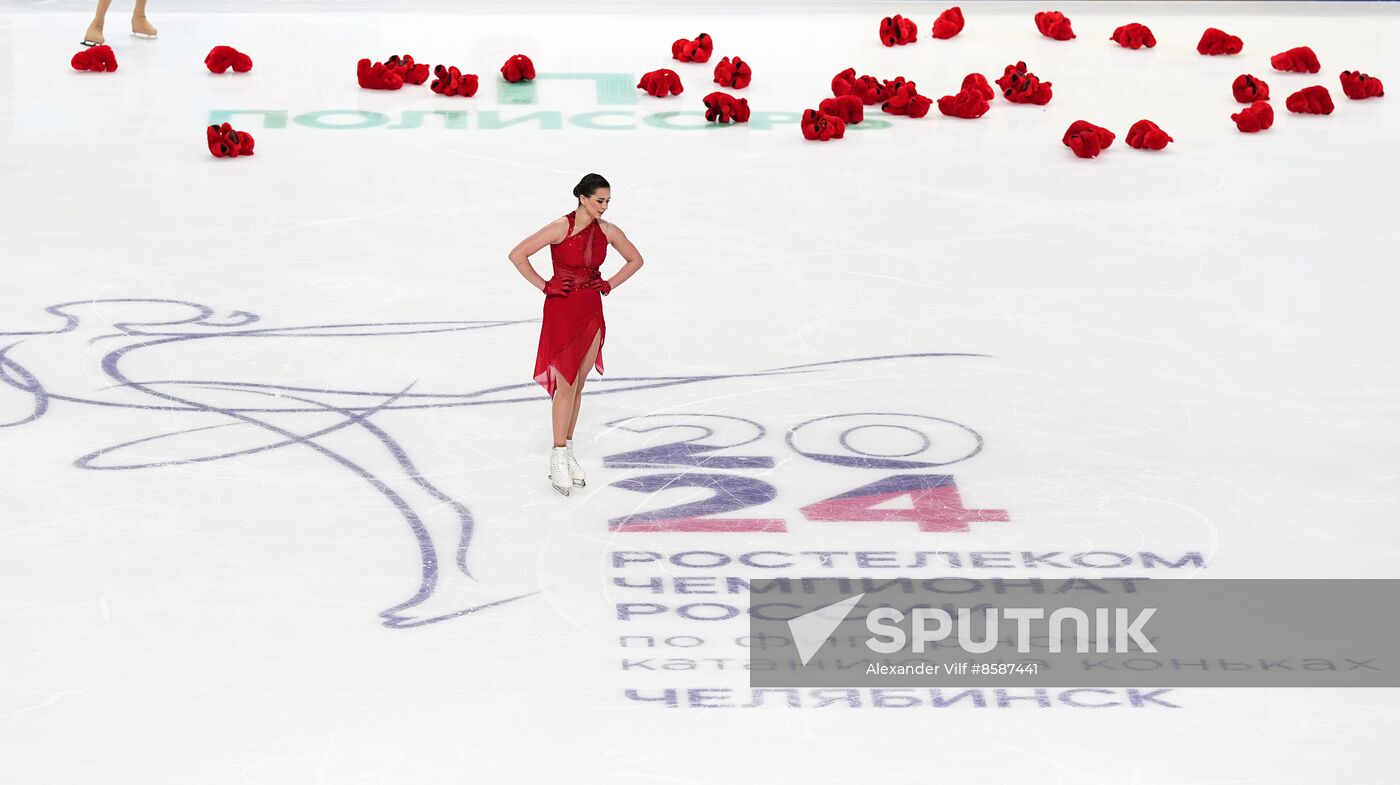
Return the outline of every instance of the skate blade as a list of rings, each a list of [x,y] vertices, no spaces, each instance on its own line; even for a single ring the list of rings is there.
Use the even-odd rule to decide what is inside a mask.
[[[571,484],[575,487],[586,487],[586,480],[573,480]]]
[[[131,37],[146,40],[155,40],[158,38],[158,34],[156,35],[147,34],[135,32],[134,31],[130,33]]]

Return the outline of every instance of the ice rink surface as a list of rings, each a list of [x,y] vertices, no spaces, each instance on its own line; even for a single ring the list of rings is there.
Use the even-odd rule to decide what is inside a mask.
[[[705,619],[748,600],[731,579],[784,576],[1383,578],[1396,574],[1400,450],[1397,99],[1346,100],[1337,73],[1352,68],[1400,83],[1400,14],[1390,5],[1061,3],[1079,38],[1058,43],[1035,32],[1032,4],[962,4],[968,28],[949,42],[927,36],[941,5],[486,5],[329,3],[154,3],[158,41],[128,39],[122,2],[106,24],[121,69],[105,75],[68,68],[89,17],[81,2],[0,5],[0,463],[1,781],[9,785],[1020,782],[1099,784],[1394,782],[1400,697],[1392,690],[991,691],[834,696],[752,695],[744,665],[744,617]],[[643,253],[645,267],[606,299],[606,376],[589,379],[577,441],[590,483],[565,500],[547,486],[548,400],[531,378],[542,300],[505,259],[516,242],[573,208],[570,188],[588,171],[612,181],[612,219]],[[881,115],[827,145],[803,141],[796,121],[842,69],[913,80],[934,99],[1020,59],[1055,88],[1047,107],[994,104],[979,121]],[[482,75],[475,98],[358,89],[355,61],[401,53]],[[879,503],[891,520],[813,521],[810,506],[892,476],[941,477],[956,490],[932,513],[904,496]],[[752,63],[749,125],[707,129],[701,114],[714,62],[729,54]],[[1229,83],[1245,71],[1268,80],[1279,116],[1265,134],[1238,134]],[[218,161],[205,150],[204,125],[225,119],[257,137],[254,157]],[[1059,139],[1078,118],[1111,128],[1119,140],[1094,161],[1076,160]],[[1289,115],[1283,97],[1308,84],[1326,84],[1338,106],[1331,116]],[[1320,55],[1319,75],[1275,73],[1268,55],[1305,44]],[[1176,139],[1160,154],[1126,147],[1128,125],[1152,118]],[[707,31],[717,43],[709,65],[671,61],[670,41]],[[218,43],[252,55],[250,74],[210,75],[201,60]],[[891,12],[917,20],[919,42],[886,50],[875,28]],[[1240,56],[1202,58],[1194,45],[1208,25],[1243,37]],[[676,69],[686,92],[658,100],[633,87],[644,71]],[[503,85],[499,64],[523,51],[541,72],[533,89]],[[1132,20],[1152,27],[1156,49],[1122,50],[1107,36]]]

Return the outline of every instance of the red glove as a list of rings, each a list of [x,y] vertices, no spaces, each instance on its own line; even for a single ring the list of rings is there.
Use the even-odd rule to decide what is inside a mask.
[[[595,289],[599,291],[604,296],[608,295],[612,289],[612,285],[605,278],[598,278],[588,284],[588,288]]]
[[[572,282],[557,277],[549,280],[542,291],[547,296],[563,296],[568,294],[573,290],[573,286]]]

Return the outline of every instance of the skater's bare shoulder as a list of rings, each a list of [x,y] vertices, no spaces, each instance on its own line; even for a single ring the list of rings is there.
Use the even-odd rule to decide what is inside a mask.
[[[569,229],[569,223],[566,216],[552,220],[541,229],[541,232],[549,231],[550,244],[556,244],[566,239]]]
[[[609,243],[619,252],[626,261],[641,261],[641,255],[634,245],[617,224],[598,218],[600,227]]]
[[[509,257],[518,264],[522,260],[530,256],[547,246],[557,244],[565,239],[568,229],[568,223],[566,218],[562,217],[551,221],[523,240],[510,252]]]

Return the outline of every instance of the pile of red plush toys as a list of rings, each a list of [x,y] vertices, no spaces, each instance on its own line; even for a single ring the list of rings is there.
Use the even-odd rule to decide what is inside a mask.
[[[862,122],[864,106],[880,104],[882,112],[914,118],[925,117],[932,101],[918,93],[915,83],[900,76],[886,80],[867,75],[857,76],[853,67],[834,76],[831,87],[834,97],[821,100],[817,108],[804,110],[800,126],[805,139],[821,141],[844,138],[845,126]],[[1266,83],[1251,74],[1241,74],[1231,87],[1236,101],[1249,105],[1231,117],[1241,132],[1252,133],[1268,129],[1274,120]],[[957,92],[937,99],[939,113],[953,118],[976,119],[986,114],[997,93],[983,74],[971,73],[964,78]],[[1024,62],[1007,65],[995,83],[1007,103],[1045,106],[1053,97],[1052,84],[1031,73]],[[1095,158],[1117,138],[1112,131],[1084,120],[1077,120],[1065,131],[1061,142],[1080,158]],[[1329,114],[1335,109],[1326,87],[1314,84],[1294,92],[1284,103],[1291,113]],[[918,26],[913,20],[897,15],[882,19],[878,27],[878,39],[885,47],[904,46],[918,42]],[[1151,120],[1142,119],[1127,129],[1127,144],[1135,149],[1162,150],[1174,139]],[[1322,69],[1315,53],[1305,45],[1274,55],[1269,62],[1277,71],[1317,73]],[[1196,46],[1201,55],[1237,55],[1243,51],[1243,39],[1216,28],[1206,28]],[[1076,39],[1071,20],[1059,11],[1041,11],[1032,18],[1040,35],[1060,42]],[[1118,26],[1108,39],[1126,49],[1154,49],[1158,43],[1151,29],[1139,22]],[[1365,73],[1344,70],[1340,79],[1346,96],[1355,100],[1383,96],[1382,81]],[[949,39],[964,31],[966,21],[959,6],[944,10],[933,22],[930,32],[933,39]]]
[[[878,104],[882,113],[916,119],[926,117],[935,103],[941,115],[962,119],[978,119],[988,112],[999,91],[1006,103],[1045,106],[1053,99],[1052,84],[1030,71],[1024,60],[1004,66],[1001,76],[992,83],[981,73],[966,74],[956,92],[934,99],[919,92],[916,83],[901,76],[885,80],[848,68],[831,78],[831,95],[803,112],[799,124],[805,140],[824,141],[844,138],[847,126],[863,123],[866,107]],[[381,62],[362,58],[357,65],[357,82],[364,89],[399,90],[406,84],[423,85],[432,77],[430,90],[446,97],[472,97],[479,88],[479,76],[448,65],[430,66],[406,55],[394,55]],[[1247,72],[1234,78],[1231,88],[1234,100],[1246,106],[1230,116],[1240,133],[1255,133],[1269,129],[1275,120],[1267,82]],[[1079,158],[1094,158],[1111,146],[1116,137],[1112,130],[1078,119],[1065,131],[1061,142]],[[219,159],[253,155],[253,137],[226,124],[209,126],[206,135],[210,153]],[[751,113],[747,99],[716,90],[703,97],[706,121],[721,124],[749,122]],[[1321,84],[1303,87],[1286,97],[1285,106],[1291,113],[1329,115],[1336,109],[1328,89]],[[743,90],[751,84],[752,66],[737,55],[723,56],[712,68],[712,82],[727,90]],[[671,58],[684,66],[709,63],[714,52],[714,38],[704,32],[691,39],[677,39],[671,46]],[[917,22],[897,14],[880,20],[877,39],[886,47],[907,46],[920,40]],[[1322,68],[1314,50],[1301,45],[1270,57],[1270,65],[1278,72],[1317,74]],[[684,90],[680,73],[664,67],[644,74],[636,87],[656,99],[680,95]],[[246,73],[252,69],[252,58],[229,45],[211,48],[204,62],[211,73]],[[1209,26],[1196,44],[1197,53],[1207,56],[1237,56],[1244,50],[1242,38]],[[1135,149],[1162,150],[1174,139],[1154,122],[1143,118],[1127,129],[1127,144]],[[1352,101],[1384,96],[1381,79],[1349,69],[1339,75],[1343,92]],[[118,66],[112,47],[100,44],[76,53],[70,62],[76,71],[115,72]],[[1058,10],[1036,12],[1033,19],[1036,30],[1044,37],[1063,42],[1076,39],[1071,20]],[[1118,26],[1108,39],[1126,49],[1153,49],[1158,45],[1152,30],[1138,22]],[[929,30],[932,39],[947,40],[962,33],[967,23],[959,6],[940,12]],[[525,54],[514,54],[499,68],[504,80],[511,83],[530,82],[537,76],[533,62]]]
[[[211,125],[205,130],[209,152],[216,158],[232,158],[250,156],[254,155],[254,140],[251,134],[233,128],[226,122],[220,125]],[[231,46],[221,45],[212,48],[205,58],[205,66],[211,73],[224,74],[231,69],[236,73],[246,73],[252,70],[253,65],[251,57]]]
[[[417,63],[410,54],[392,56],[383,62],[361,59],[357,65],[357,78],[359,86],[366,89],[397,90],[406,85],[421,85],[428,81],[430,73],[434,77],[429,87],[432,92],[449,97],[470,97],[475,95],[479,87],[479,75],[462,72],[458,67],[441,64],[431,67],[425,63]],[[507,59],[500,69],[503,78],[508,82],[515,83],[532,81],[535,77],[535,68],[529,57],[523,54],[516,54]]]
[[[720,124],[747,123],[751,117],[747,99],[720,91],[707,93],[702,100],[707,121]],[[736,55],[722,57],[711,72],[714,84],[732,90],[746,89],[752,79],[752,68],[745,60]],[[713,37],[706,33],[702,33],[691,39],[676,39],[671,46],[672,59],[683,64],[705,64],[711,60],[714,50]],[[657,69],[643,74],[636,87],[654,97],[662,98],[681,94],[684,89],[680,75],[672,69]]]
[[[206,139],[209,151],[215,158],[233,158],[254,155],[254,140],[251,134],[234,129],[227,122],[220,125],[209,125],[206,130]],[[231,68],[235,73],[245,73],[251,71],[253,63],[250,57],[232,47],[222,45],[212,48],[203,62],[211,73],[224,74]],[[117,70],[118,66],[113,50],[107,45],[99,45],[84,49],[73,56],[71,64],[75,70],[97,72],[112,72]]]

